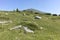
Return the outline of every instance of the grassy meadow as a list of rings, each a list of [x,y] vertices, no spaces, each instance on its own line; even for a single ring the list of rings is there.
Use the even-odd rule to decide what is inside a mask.
[[[60,16],[54,16],[42,14],[37,14],[26,12],[6,12],[2,11],[4,12],[0,12],[0,21],[2,20],[6,20],[6,21],[10,20],[13,22],[11,23],[9,22],[5,24],[2,24],[0,23],[0,40],[60,40]],[[19,26],[17,25],[23,25],[28,27],[34,31],[34,33],[24,33],[24,30],[11,30],[10,32],[9,28],[11,28],[15,26]],[[39,16],[43,18],[40,19],[35,19],[35,16]],[[44,27],[43,28],[41,31],[40,27]],[[24,16],[24,14],[25,14],[25,15]]]

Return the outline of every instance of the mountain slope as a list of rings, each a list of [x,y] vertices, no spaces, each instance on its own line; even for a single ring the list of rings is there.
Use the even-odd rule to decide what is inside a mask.
[[[56,16],[44,15],[46,14],[42,15],[38,14],[38,15],[43,18],[39,19],[35,19],[35,16],[37,16],[37,14],[35,14],[23,15],[22,11],[21,13],[17,12],[2,12],[0,14],[0,19],[2,17],[7,18],[5,17],[10,18],[8,19],[12,21],[10,24],[9,22],[5,24],[0,24],[0,40],[60,40],[60,16]],[[19,29],[15,30],[8,30],[13,27],[18,26],[19,25],[23,25],[28,27],[34,31],[34,33],[25,33],[24,30],[17,30]],[[42,26],[43,29],[41,29]],[[5,14],[7,13],[8,15]],[[25,14],[26,14],[26,13],[25,12]],[[4,18],[4,20],[5,20],[5,19]],[[7,19],[6,18],[6,20],[7,20]]]

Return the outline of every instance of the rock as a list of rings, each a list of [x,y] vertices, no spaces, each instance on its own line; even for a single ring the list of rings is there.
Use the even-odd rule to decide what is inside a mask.
[[[0,21],[0,24],[6,23],[8,21]]]
[[[10,25],[5,23],[3,24],[1,25]]]
[[[11,23],[13,22],[11,21],[0,21],[0,24]]]
[[[25,32],[33,33],[35,32],[29,29],[27,28],[29,27],[23,27],[23,28]]]
[[[12,21],[10,20],[7,22],[12,23]]]
[[[19,29],[23,26],[21,25],[17,26],[16,26],[12,28],[10,28],[10,30]]]
[[[5,15],[8,15],[8,13],[5,13]]]
[[[26,32],[33,33],[35,32],[31,30],[27,27],[20,25],[19,26],[15,26],[15,27],[8,29],[11,30],[20,29],[24,30],[25,34]]]
[[[37,19],[41,19],[43,17],[37,16],[34,17]]]
[[[27,14],[24,13],[23,15],[25,16]]]
[[[20,40],[17,36],[16,39],[16,40]]]
[[[41,31],[43,28],[44,27],[40,27]]]
[[[47,17],[47,19],[48,19],[48,18]]]

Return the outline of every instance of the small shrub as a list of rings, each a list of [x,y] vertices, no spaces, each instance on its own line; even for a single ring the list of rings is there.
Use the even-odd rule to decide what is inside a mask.
[[[3,28],[1,27],[0,27],[1,30]]]
[[[37,12],[35,12],[35,14],[40,14]]]
[[[47,15],[51,15],[51,13],[44,13]]]
[[[53,16],[57,16],[57,14],[53,14]]]
[[[20,12],[18,8],[17,7],[16,12]]]

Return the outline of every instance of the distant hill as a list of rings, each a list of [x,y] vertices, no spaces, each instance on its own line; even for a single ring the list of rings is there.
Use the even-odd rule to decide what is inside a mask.
[[[43,13],[43,14],[48,12],[44,12],[36,9],[30,8],[31,9],[26,9],[22,11],[30,11],[34,12]]]

